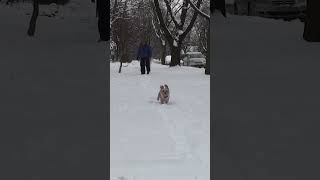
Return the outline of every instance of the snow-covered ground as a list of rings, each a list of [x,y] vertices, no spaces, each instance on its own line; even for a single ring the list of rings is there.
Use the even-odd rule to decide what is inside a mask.
[[[230,15],[226,20],[220,16],[214,16],[214,60],[215,74],[213,87],[214,127],[211,131],[215,133],[214,140],[215,144],[213,157],[214,179],[251,180],[282,180],[305,179],[320,179],[316,168],[320,160],[319,151],[319,126],[315,126],[320,118],[319,110],[320,104],[320,90],[318,81],[320,76],[320,43],[308,43],[302,39],[304,24],[299,21],[286,22],[279,20],[265,19],[257,17],[234,16]]]
[[[111,142],[110,146],[111,166],[111,180],[115,180],[122,177],[132,180],[176,180],[180,179],[189,180],[194,179],[205,180],[209,180],[210,168],[210,77],[204,74],[204,69],[193,68],[189,67],[174,67],[170,68],[156,63],[151,63],[151,74],[147,75],[141,75],[140,72],[139,62],[134,61],[122,69],[122,73],[118,74],[119,63],[111,63],[111,82],[110,86],[111,94],[111,107],[110,112],[111,118]],[[167,84],[170,89],[171,97],[168,105],[161,105],[156,100],[160,85]]]

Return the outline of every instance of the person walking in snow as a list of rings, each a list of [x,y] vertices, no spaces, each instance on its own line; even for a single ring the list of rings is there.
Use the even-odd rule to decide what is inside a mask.
[[[140,45],[138,51],[137,59],[140,60],[141,74],[145,74],[145,69],[147,70],[147,74],[149,74],[151,69],[150,68],[150,63],[152,54],[152,50],[147,41],[145,41],[143,45],[143,43],[140,43]]]

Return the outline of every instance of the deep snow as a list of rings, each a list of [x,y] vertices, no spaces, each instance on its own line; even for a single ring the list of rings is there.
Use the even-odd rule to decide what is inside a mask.
[[[182,179],[187,180],[192,179],[209,180],[210,156],[210,110],[210,77],[204,74],[204,69],[193,68],[189,67],[174,67],[170,68],[156,63],[151,63],[151,74],[147,75],[140,75],[139,61],[134,61],[123,68],[121,74],[118,73],[119,63],[111,63],[111,82],[110,86],[111,106],[111,145],[110,153],[111,159],[111,180],[115,180],[120,177],[124,177],[128,179],[145,180],[151,179],[156,180],[164,179],[169,180],[173,180]],[[171,94],[170,100],[168,105],[162,105],[156,100],[160,85],[168,84]]]

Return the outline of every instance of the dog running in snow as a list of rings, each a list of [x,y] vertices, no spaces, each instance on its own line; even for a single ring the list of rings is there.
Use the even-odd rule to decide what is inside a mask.
[[[157,100],[159,101],[159,99],[161,104],[162,104],[166,103],[164,104],[168,104],[170,96],[170,92],[168,87],[169,86],[165,84],[164,86],[162,85],[160,86],[160,90],[158,94]]]

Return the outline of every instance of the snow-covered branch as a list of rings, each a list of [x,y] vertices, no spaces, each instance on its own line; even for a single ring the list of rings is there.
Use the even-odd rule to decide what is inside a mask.
[[[174,42],[173,41],[173,39],[174,39],[171,33],[166,25],[166,24],[162,15],[162,11],[161,11],[159,2],[158,0],[154,0],[154,7],[158,17],[160,24],[162,28],[162,30],[163,30],[167,40],[170,41]]]
[[[160,40],[161,38],[159,34],[158,35],[157,29],[154,23],[154,20],[152,18],[152,23],[154,31],[156,35]]]
[[[191,0],[187,0],[190,4],[193,9],[202,16],[208,20],[210,20],[210,16],[200,10]]]
[[[167,1],[169,0],[164,0],[167,8],[168,13],[169,13],[172,20],[176,26],[179,26],[180,25],[176,19],[173,13],[169,2]]]
[[[195,11],[193,15],[190,23],[186,29],[180,36],[183,38],[185,38],[187,36],[188,32],[190,32],[192,28],[193,27],[195,22],[197,18],[198,12]],[[196,7],[199,9],[202,2],[202,0],[198,0],[197,3]]]
[[[136,17],[134,14],[134,12],[136,12],[138,8],[146,8],[144,5],[143,0],[139,1],[133,0],[115,0],[111,1],[112,8],[111,13],[111,18],[110,23],[111,25],[115,22],[120,19],[130,19],[128,18],[124,18],[123,15],[126,14],[130,15],[131,18]]]

